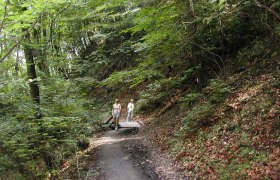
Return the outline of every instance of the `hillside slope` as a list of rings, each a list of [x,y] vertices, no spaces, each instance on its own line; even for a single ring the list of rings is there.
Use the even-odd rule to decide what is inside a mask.
[[[280,77],[279,62],[273,61],[267,64],[259,62],[246,69],[241,72],[236,73],[223,80],[216,80],[212,82],[200,92],[190,92],[182,96],[180,100],[171,107],[168,111],[147,120],[146,137],[154,143],[160,146],[163,151],[171,153],[180,165],[187,175],[190,175],[204,179],[272,179],[280,179],[280,121],[279,117],[280,107]]]

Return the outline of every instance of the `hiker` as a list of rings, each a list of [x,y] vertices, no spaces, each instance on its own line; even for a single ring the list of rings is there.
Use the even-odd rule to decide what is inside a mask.
[[[126,120],[127,122],[132,121],[133,112],[134,108],[134,102],[133,104],[134,100],[132,99],[131,98],[130,102],[127,107],[128,112],[127,115],[127,119]]]
[[[114,105],[113,103],[112,114],[115,124],[115,130],[118,130],[118,126],[119,120],[121,113],[121,104],[118,102],[120,102],[119,99],[116,99]]]

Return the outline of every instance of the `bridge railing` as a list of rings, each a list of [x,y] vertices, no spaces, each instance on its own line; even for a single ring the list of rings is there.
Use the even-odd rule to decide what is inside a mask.
[[[140,122],[136,120],[137,121],[130,122],[126,122],[120,121],[118,127],[121,128],[139,128],[144,125],[143,124],[143,123]],[[113,118],[113,116],[111,116],[111,117],[107,119],[107,120],[102,123],[102,127],[106,129],[107,128],[114,128],[115,126]]]

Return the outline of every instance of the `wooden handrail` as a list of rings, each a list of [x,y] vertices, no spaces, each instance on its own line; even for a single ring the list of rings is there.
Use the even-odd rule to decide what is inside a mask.
[[[104,123],[102,124],[106,124],[110,122],[113,118],[113,116],[112,116]]]

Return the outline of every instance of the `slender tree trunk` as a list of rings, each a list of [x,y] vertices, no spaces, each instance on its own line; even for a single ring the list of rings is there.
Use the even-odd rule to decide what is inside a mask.
[[[191,14],[192,12],[192,16],[195,20],[196,17],[195,12],[193,1],[194,0],[189,0],[190,8]],[[197,30],[196,23],[193,23],[192,29],[193,27],[193,33],[196,33]]]
[[[194,67],[198,66],[200,63],[199,58],[196,53],[197,52],[197,48],[198,47],[194,46],[192,48],[192,57],[191,66]],[[194,6],[193,0],[189,0],[189,4],[190,8],[191,16],[193,19],[195,21],[196,17]],[[195,35],[197,31],[197,26],[196,22],[195,22],[192,25],[192,34],[194,43],[196,43],[196,39]],[[190,82],[192,83],[197,82],[195,83],[200,83],[200,78],[201,74],[200,69],[198,69],[196,74],[193,80],[195,82]]]
[[[42,115],[41,116],[40,105],[40,99],[39,86],[38,84],[36,72],[34,60],[33,50],[30,46],[31,41],[30,40],[30,33],[27,33],[25,36],[25,44],[23,45],[24,53],[26,61],[27,73],[29,81],[30,92],[31,98],[35,106],[36,114],[36,118],[40,118]]]
[[[34,30],[34,37],[36,42],[39,46],[37,50],[36,48],[36,55],[38,67],[40,71],[44,72],[44,74],[48,76],[49,74],[49,70],[48,66],[46,62],[46,45],[44,33],[44,29],[43,32],[43,40],[41,40],[40,35],[41,33],[39,28],[38,30]]]
[[[192,60],[191,65],[192,67],[196,67],[200,66],[202,67],[197,68],[195,76],[193,80],[198,86],[198,88],[201,88],[201,86],[204,86],[207,80],[207,76],[204,71],[203,69],[204,69],[201,59],[201,58],[197,52],[199,52],[199,48],[195,45],[193,46],[192,47]],[[190,8],[191,16],[193,18],[194,22],[192,25],[192,32],[193,40],[193,44],[200,44],[197,38],[196,39],[197,27],[197,22],[195,21],[197,17],[196,14],[194,5],[194,1],[193,0],[189,0],[189,4]]]
[[[5,1],[4,12],[3,18],[0,24],[0,35],[4,27],[5,21],[8,13],[8,9],[7,11],[9,1],[7,0]]]
[[[19,67],[19,59],[20,61],[19,52],[20,48],[19,47],[21,46],[18,46],[16,54],[15,68],[15,72],[14,76],[17,77],[18,77]]]

